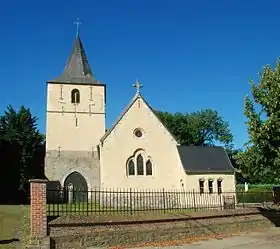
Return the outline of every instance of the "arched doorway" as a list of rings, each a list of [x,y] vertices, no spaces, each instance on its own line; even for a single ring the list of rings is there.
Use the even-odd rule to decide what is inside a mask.
[[[81,174],[77,172],[74,172],[67,176],[67,177],[64,182],[64,186],[67,191],[69,191],[69,187],[72,186],[73,188],[73,200],[75,203],[80,202],[87,202],[88,200],[88,188],[87,183],[85,179]]]

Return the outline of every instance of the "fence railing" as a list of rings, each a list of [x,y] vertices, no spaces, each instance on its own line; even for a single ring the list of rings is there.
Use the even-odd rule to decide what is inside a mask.
[[[163,189],[159,190],[150,190],[118,189],[110,190],[98,189],[90,191],[66,189],[66,187],[58,190],[47,190],[47,214],[51,216],[64,215],[87,215],[99,213],[124,213],[133,214],[137,212],[165,212],[186,211],[213,210],[232,209],[238,207],[246,207],[257,204],[273,203],[273,192],[243,192],[203,193],[192,191],[187,192],[183,191],[167,190]]]

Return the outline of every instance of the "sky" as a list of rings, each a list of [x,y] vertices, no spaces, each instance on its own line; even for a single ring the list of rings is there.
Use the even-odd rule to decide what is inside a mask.
[[[80,33],[92,70],[96,78],[107,85],[106,126],[110,126],[133,97],[135,90],[132,86],[138,78],[143,85],[141,91],[145,98],[154,109],[171,112],[193,112],[208,108],[215,110],[229,123],[234,137],[235,147],[240,148],[248,139],[244,113],[244,97],[250,93],[249,78],[258,80],[257,73],[262,71],[263,66],[269,64],[274,66],[280,52],[280,17],[279,13],[280,1],[202,0],[191,1],[187,0],[97,0],[82,1],[62,0],[34,1],[34,0],[1,1],[0,14],[1,31],[0,36],[0,80],[1,86],[0,113],[6,110],[8,105],[18,108],[22,105],[30,109],[37,118],[40,131],[44,133],[46,124],[46,81],[54,79],[61,73],[70,54],[76,34],[75,20],[78,16],[81,22]]]

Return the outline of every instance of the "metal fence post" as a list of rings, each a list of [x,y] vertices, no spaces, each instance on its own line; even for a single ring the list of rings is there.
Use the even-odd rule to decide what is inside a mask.
[[[132,207],[132,188],[130,188],[130,214],[132,215],[133,214]]]
[[[193,196],[194,206],[195,212],[197,210],[196,207],[196,201],[195,194],[195,190],[193,188]]]
[[[163,209],[165,214],[166,209],[166,205],[165,200],[166,202],[165,191],[163,187]]]
[[[223,208],[222,195],[223,194],[218,194],[220,205],[220,210],[224,209]]]

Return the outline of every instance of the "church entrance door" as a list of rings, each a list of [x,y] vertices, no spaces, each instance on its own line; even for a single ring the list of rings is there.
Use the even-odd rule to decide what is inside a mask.
[[[76,203],[83,202],[87,202],[88,200],[88,188],[87,183],[85,179],[81,174],[77,172],[73,172],[65,179],[64,186],[66,190],[67,194],[66,193],[67,199],[68,199],[70,195],[72,200],[73,197],[73,202]],[[69,195],[69,191],[72,191],[73,193],[74,194],[70,193]]]

